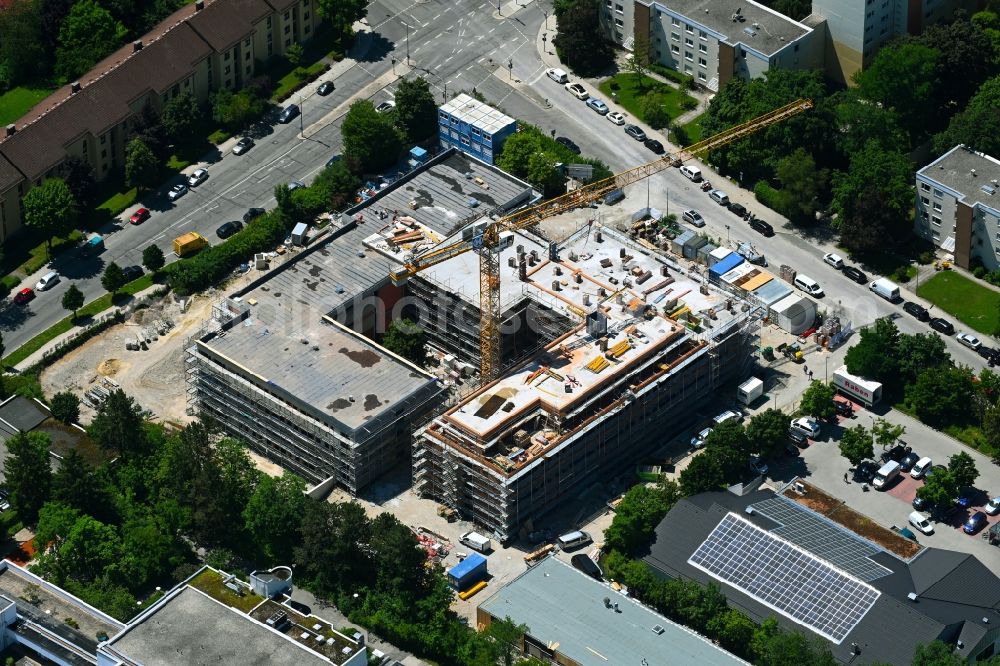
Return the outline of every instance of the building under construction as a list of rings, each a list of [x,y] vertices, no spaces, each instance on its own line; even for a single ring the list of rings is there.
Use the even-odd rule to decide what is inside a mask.
[[[736,293],[708,283],[669,259],[610,230],[587,226],[560,244],[531,254],[531,240],[519,233],[511,248],[502,254],[503,291],[519,293],[565,319],[577,322],[528,360],[505,371],[500,379],[482,387],[435,419],[419,433],[413,449],[414,489],[443,503],[504,541],[517,538],[546,512],[594,483],[627,471],[690,422],[693,412],[724,384],[748,375],[762,311],[743,302]],[[433,267],[432,279],[441,282],[449,272],[474,274],[476,256],[468,254]]]

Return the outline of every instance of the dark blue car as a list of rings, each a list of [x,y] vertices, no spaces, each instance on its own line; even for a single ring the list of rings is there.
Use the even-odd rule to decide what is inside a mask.
[[[985,513],[981,511],[977,511],[969,517],[963,525],[963,530],[968,534],[975,534],[984,527],[985,527],[988,521]]]

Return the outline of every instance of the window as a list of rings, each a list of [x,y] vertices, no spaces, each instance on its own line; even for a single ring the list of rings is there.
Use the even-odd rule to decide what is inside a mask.
[[[311,31],[311,27],[310,25],[306,25],[303,30],[304,33],[307,34]]]
[[[271,17],[268,17],[267,20],[266,25],[268,29],[270,29],[272,24],[272,20]]]
[[[464,136],[463,136],[461,137],[460,138],[461,144],[465,146],[469,146],[470,145],[470,141],[468,137]]]
[[[246,38],[244,41],[244,47],[250,47],[251,40],[250,38]]]
[[[694,41],[690,38],[685,38],[685,45],[688,46],[693,47],[694,45]]]
[[[941,203],[935,201],[933,204],[933,208],[934,210],[939,212],[943,209]]]
[[[708,34],[704,31],[699,31],[699,38],[702,40],[707,40],[708,38]]]
[[[671,39],[674,41],[680,41],[680,37],[678,33],[673,33],[672,31],[671,35]]]
[[[708,79],[707,78],[704,72],[698,72],[698,79],[702,81],[706,81]]]
[[[684,71],[687,73],[691,74],[693,71],[691,66],[689,65],[685,65],[684,67]]]
[[[941,224],[941,217],[935,215],[931,217],[931,221],[934,226],[940,226]]]
[[[699,51],[702,53],[707,53],[707,46],[704,44],[699,44]]]
[[[285,25],[284,30],[284,34],[287,35],[289,34],[291,29],[291,25]]]
[[[231,66],[226,66],[224,73],[225,75],[229,75],[231,72]]]
[[[310,17],[310,14],[307,10],[303,15],[303,19],[304,21],[308,21]]]
[[[681,24],[678,18],[672,17],[672,25],[675,26],[680,26]]]
[[[104,148],[101,152],[101,158],[102,160],[106,159],[107,155],[107,150],[105,149]]]
[[[100,144],[103,145],[106,143],[107,135],[102,135],[100,138]]]
[[[230,88],[231,86],[231,80],[229,79],[228,78],[225,82],[224,86],[227,88]]]
[[[679,47],[676,45],[671,45],[671,52],[675,54],[679,54]]]
[[[622,4],[617,4],[616,2],[615,7],[615,11],[620,14],[624,14],[624,8]]]
[[[273,47],[271,43],[270,39],[268,40],[267,49],[267,55],[268,57],[272,56],[273,52]]]
[[[285,11],[283,15],[283,19],[285,20],[289,20],[290,16],[290,11]]]
[[[87,153],[88,149],[88,143],[87,141],[83,141],[82,145],[82,149],[84,153]]]
[[[228,61],[230,58],[230,53],[231,52],[227,51],[224,54],[224,61]]]
[[[686,51],[684,52],[685,60],[692,62],[694,61],[692,52]],[[686,66],[686,70],[690,71],[690,68]]]
[[[694,34],[694,28],[693,26],[689,24],[685,24],[685,31],[690,34]]]
[[[291,45],[291,41],[293,41],[289,38],[285,40],[285,47],[287,47]]]
[[[190,80],[185,80],[184,83],[184,87],[186,88],[190,87]]]
[[[703,58],[699,58],[698,60],[698,64],[702,67],[707,67],[707,60]]]
[[[929,192],[931,188],[930,187],[929,185],[925,183],[921,183],[920,187],[922,191]]]
[[[612,1],[610,0],[606,0],[605,4],[608,9],[611,9],[612,7]]]
[[[920,198],[922,203],[925,205],[929,205],[930,204],[930,200],[926,197],[921,196]]]
[[[622,19],[617,19],[616,17],[615,21],[615,25],[619,27],[623,27],[623,23]]]
[[[172,90],[172,94],[173,96],[177,96],[180,92],[180,88],[179,84],[177,84],[173,86]]]

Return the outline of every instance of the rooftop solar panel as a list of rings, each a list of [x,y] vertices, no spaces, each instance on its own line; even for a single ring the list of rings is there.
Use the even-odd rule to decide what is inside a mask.
[[[860,579],[869,582],[890,574],[891,570],[871,560],[871,556],[887,551],[845,528],[817,515],[788,498],[777,496],[752,504],[752,508],[781,526],[770,531]]]
[[[881,593],[874,588],[733,513],[728,513],[689,559],[688,563],[741,590],[772,609],[839,645],[871,608]]]

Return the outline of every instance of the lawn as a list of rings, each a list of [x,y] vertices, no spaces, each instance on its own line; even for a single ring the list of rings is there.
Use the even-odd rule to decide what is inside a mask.
[[[707,112],[699,115],[689,122],[682,125],[688,145],[701,141],[704,137],[702,125],[702,121],[705,117]]]
[[[920,297],[925,298],[969,327],[983,334],[991,335],[997,330],[1000,323],[1000,293],[954,271],[943,271],[936,274],[917,288],[917,293]]]
[[[646,76],[640,78],[631,73],[623,73],[615,75],[601,83],[599,88],[608,100],[612,99],[612,93],[616,94],[618,103],[633,115],[644,120],[642,110],[644,98],[651,94],[657,94],[662,96],[665,109],[672,120],[684,112],[680,104],[686,100],[696,101],[692,98],[678,89]],[[617,89],[613,88],[613,84],[617,84]]]
[[[0,96],[0,125],[6,125],[14,122],[20,118],[39,102],[53,92],[53,89],[44,87],[36,88],[22,86],[13,89]]]

